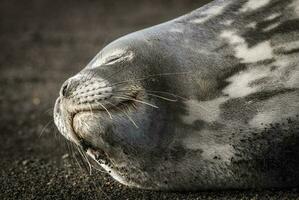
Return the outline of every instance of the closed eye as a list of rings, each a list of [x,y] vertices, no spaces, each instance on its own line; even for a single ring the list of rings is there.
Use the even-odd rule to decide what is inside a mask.
[[[103,58],[101,53],[96,56],[91,62],[90,66],[93,68],[100,67],[98,66],[105,65],[113,65],[111,64],[122,62],[131,60],[134,56],[133,52],[131,51],[119,51],[115,50],[114,54],[111,55],[106,57],[107,58]]]
[[[109,60],[104,63],[106,65],[111,65],[111,64],[121,61],[122,59],[123,61],[122,56],[115,56],[117,57],[112,57],[108,59]]]
[[[130,52],[127,52],[124,54],[115,55],[107,58],[105,62],[102,64],[109,65],[119,62],[127,61],[132,59],[133,57],[133,52],[129,51]]]

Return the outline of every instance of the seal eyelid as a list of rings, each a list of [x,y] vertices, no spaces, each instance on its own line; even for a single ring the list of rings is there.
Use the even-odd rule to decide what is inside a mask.
[[[122,58],[122,55],[116,55],[118,56],[113,56],[107,59],[107,61],[103,64],[107,65],[110,65],[116,62]]]
[[[133,52],[129,51],[121,54],[119,54],[113,55],[107,58],[105,62],[103,64],[108,65],[115,64],[113,63],[121,62],[126,60],[127,61],[132,59],[133,57]]]
[[[100,67],[102,65],[111,65],[115,63],[120,62],[131,60],[134,56],[134,54],[132,51],[128,51],[117,49],[118,50],[114,50],[111,52],[105,52],[106,56],[103,56],[103,52],[101,52],[87,65],[90,66],[92,68]]]

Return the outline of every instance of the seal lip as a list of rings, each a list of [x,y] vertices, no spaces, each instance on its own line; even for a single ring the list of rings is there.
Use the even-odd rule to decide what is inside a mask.
[[[106,113],[113,116],[112,117],[119,114],[125,113],[129,111],[132,112],[132,109],[136,110],[137,108],[136,102],[135,100],[139,99],[139,92],[136,92],[130,95],[131,99],[120,101],[115,105],[107,107],[105,110],[104,107],[99,107],[94,109],[90,109],[86,108],[77,110],[71,114],[71,127],[72,131],[78,140],[77,143],[83,150],[91,155],[96,161],[103,160],[108,160],[106,159],[98,159],[102,156],[107,157],[107,156],[103,150],[93,146],[82,137],[81,134],[76,131],[74,121],[75,117],[80,114],[85,113],[95,114],[108,112]]]
[[[81,144],[82,149],[93,159],[99,163],[102,164],[108,164],[109,162],[108,156],[106,152],[104,150],[97,148],[96,148],[90,144],[89,143],[87,147],[86,145],[86,141],[82,139],[80,142]]]

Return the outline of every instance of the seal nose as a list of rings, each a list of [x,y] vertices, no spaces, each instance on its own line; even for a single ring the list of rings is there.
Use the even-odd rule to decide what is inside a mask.
[[[70,89],[71,81],[69,80],[64,83],[63,84],[60,91],[60,96],[63,97],[68,97],[70,93]]]
[[[60,95],[60,97],[66,98],[70,96],[75,91],[79,85],[82,79],[82,76],[81,75],[78,75],[74,76],[70,78],[63,83],[59,93]]]

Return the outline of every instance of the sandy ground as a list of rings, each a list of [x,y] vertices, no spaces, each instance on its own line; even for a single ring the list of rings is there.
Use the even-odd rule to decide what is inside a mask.
[[[192,10],[209,1],[175,0],[155,0],[103,1],[90,0],[86,1],[32,0],[22,1],[12,0],[0,1],[0,114],[0,134],[1,138],[0,153],[0,199],[127,199],[295,199],[299,199],[299,191],[294,189],[285,191],[227,191],[188,193],[171,193],[147,191],[132,189],[122,186],[103,173],[93,169],[91,173],[88,167],[58,133],[53,123],[52,116],[52,108],[62,82],[68,77],[76,73],[106,44],[118,37],[127,33],[162,22]]]

